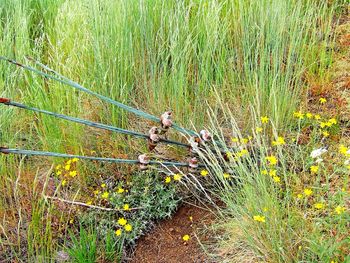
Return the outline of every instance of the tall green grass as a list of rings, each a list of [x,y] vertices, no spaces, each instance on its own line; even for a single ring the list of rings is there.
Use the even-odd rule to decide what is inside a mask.
[[[247,113],[251,104],[256,109],[258,115],[268,114],[274,118],[277,127],[287,126],[290,114],[307,92],[307,76],[312,75],[324,77],[325,69],[332,63],[331,44],[331,27],[335,12],[344,1],[295,0],[291,1],[270,0],[256,1],[237,0],[209,1],[194,0],[178,1],[127,1],[103,0],[99,1],[75,0],[4,0],[0,2],[0,54],[28,64],[25,55],[33,57],[70,78],[100,93],[157,115],[168,109],[174,110],[176,122],[199,128],[206,126],[205,112],[208,106],[203,102],[207,100],[221,121],[224,117],[216,100],[216,90],[220,95],[221,99],[229,104],[235,116],[241,116],[239,126],[249,126],[251,122]],[[4,145],[64,152],[86,152],[91,149],[98,149],[102,152],[125,152],[132,154],[136,144],[125,141],[123,137],[98,133],[80,126],[51,118],[0,106],[0,144]],[[142,130],[149,126],[120,110],[55,82],[43,79],[1,61],[0,66],[0,95],[44,109],[87,118],[124,127]],[[13,191],[19,166],[18,159],[11,156],[0,156],[0,206],[4,211],[13,208],[12,215],[17,219],[21,204],[15,202]],[[34,162],[24,162],[22,169],[26,174],[33,175],[40,168],[48,166],[34,158]],[[32,215],[43,213],[42,206],[34,204],[31,211]],[[22,250],[19,244],[16,251]]]

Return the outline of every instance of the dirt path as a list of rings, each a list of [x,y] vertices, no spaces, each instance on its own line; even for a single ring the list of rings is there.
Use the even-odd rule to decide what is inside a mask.
[[[205,254],[197,241],[195,233],[198,234],[196,230],[198,226],[210,223],[213,217],[212,213],[197,207],[183,204],[171,219],[160,222],[151,232],[139,240],[132,259],[129,263],[205,263],[212,262]],[[187,234],[191,236],[188,242],[184,242],[182,237]],[[207,236],[201,236],[201,241],[205,240]]]

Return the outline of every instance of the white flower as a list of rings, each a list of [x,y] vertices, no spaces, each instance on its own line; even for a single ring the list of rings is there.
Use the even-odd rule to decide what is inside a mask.
[[[346,160],[345,159],[344,165],[350,165],[350,159]]]
[[[323,147],[312,151],[310,155],[311,158],[316,158],[320,156],[326,152],[327,152],[327,149]]]

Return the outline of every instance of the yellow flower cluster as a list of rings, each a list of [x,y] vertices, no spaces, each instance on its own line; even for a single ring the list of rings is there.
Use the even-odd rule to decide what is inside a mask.
[[[133,228],[132,225],[128,223],[126,219],[122,217],[123,218],[119,218],[118,221],[117,221],[120,226],[124,227],[124,230],[127,232],[131,232]],[[116,236],[120,236],[122,233],[122,229],[120,228],[115,231]]]
[[[321,128],[330,127],[333,125],[337,124],[337,120],[334,118],[329,119],[328,121],[322,122],[323,121],[319,122],[319,124]]]
[[[265,169],[264,171],[263,169],[261,173],[264,175],[268,175],[271,176],[274,182],[279,183],[280,183],[281,179],[278,175],[277,177],[277,170],[275,169],[269,169],[269,171]]]
[[[176,181],[180,181],[182,179],[182,175],[178,173],[174,174],[173,173],[173,178],[170,176],[166,176],[164,180],[165,183],[168,184],[173,180]]]
[[[55,172],[56,176],[60,176],[62,175],[65,177],[69,177],[73,178],[77,176],[77,171],[75,170],[71,170],[72,166],[77,162],[78,162],[78,158],[74,158],[69,160],[63,164],[58,164],[55,168]],[[66,186],[68,182],[68,180],[67,179],[63,179],[61,182],[62,187],[63,186]]]

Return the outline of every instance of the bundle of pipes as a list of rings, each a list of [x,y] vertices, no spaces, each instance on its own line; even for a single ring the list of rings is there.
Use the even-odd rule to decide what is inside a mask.
[[[212,140],[211,134],[207,131],[203,130],[198,134],[194,131],[183,128],[173,123],[172,118],[172,111],[165,111],[159,118],[155,116],[116,101],[92,91],[65,77],[39,62],[35,61],[35,63],[54,75],[51,75],[29,66],[22,64],[10,59],[0,56],[0,60],[3,60],[47,78],[54,80],[97,97],[130,112],[142,117],[159,123],[161,127],[153,126],[149,131],[149,135],[145,134],[104,124],[56,113],[28,106],[11,100],[7,98],[0,98],[0,103],[7,106],[11,106],[45,114],[55,117],[97,128],[111,131],[133,136],[144,138],[148,140],[148,147],[150,151],[154,150],[159,142],[189,148],[191,153],[194,154],[198,152],[200,146]],[[139,164],[142,170],[147,169],[149,164],[157,164],[167,166],[176,166],[189,167],[191,172],[200,167],[204,167],[204,165],[199,165],[196,157],[192,157],[188,163],[157,161],[151,161],[149,156],[146,154],[139,155],[138,160],[133,160],[109,158],[96,157],[72,155],[59,153],[36,151],[16,149],[9,149],[5,147],[0,147],[0,152],[7,154],[19,154],[73,158],[120,163],[135,164]],[[170,127],[186,135],[190,135],[191,137],[188,144],[162,138],[159,136],[166,133]]]

